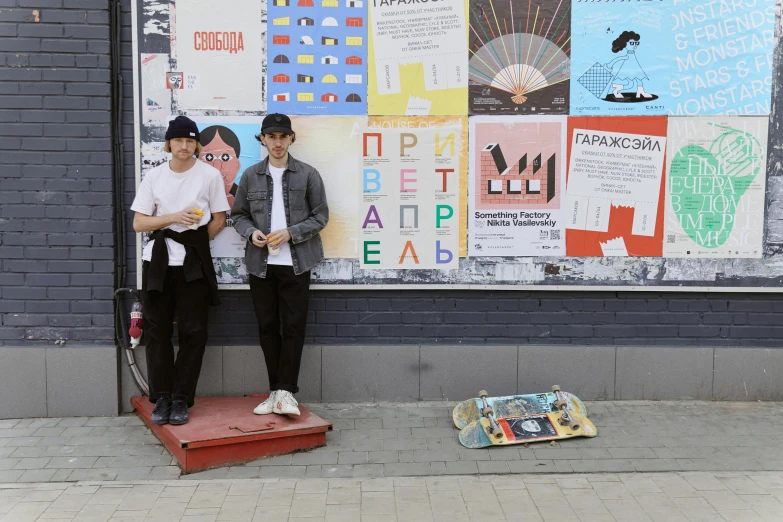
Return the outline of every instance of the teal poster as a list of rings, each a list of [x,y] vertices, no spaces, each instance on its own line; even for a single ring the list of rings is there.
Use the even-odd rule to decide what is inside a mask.
[[[220,172],[229,205],[233,205],[237,187],[243,173],[249,167],[259,162],[265,155],[266,151],[255,137],[260,131],[261,117],[194,117],[200,132],[201,151],[197,154],[199,160],[212,166]],[[210,248],[220,284],[234,284],[246,281],[247,276],[244,265],[244,257],[246,242],[233,228],[233,222],[229,213],[226,226],[210,243]]]
[[[715,0],[709,1],[675,0],[669,16],[674,47],[672,76],[669,91],[670,99],[669,114],[680,116],[711,115],[765,115],[770,113],[774,39],[775,0]]]
[[[671,35],[673,0],[610,2],[574,0],[572,7],[572,30],[570,100],[570,115],[654,115],[667,114],[674,101],[670,93],[670,82],[675,77],[672,60],[676,47]]]
[[[572,27],[570,115],[641,115],[664,114],[676,116],[724,115],[764,115],[770,113],[774,39],[775,0],[629,0],[623,1],[573,0]]]
[[[237,123],[228,118],[200,118],[196,117],[201,137],[200,141],[202,149],[198,159],[220,170],[229,204],[232,204],[236,189],[242,174],[245,169],[261,160],[262,156],[262,148],[260,143],[255,137],[260,131],[260,122],[244,123]]]

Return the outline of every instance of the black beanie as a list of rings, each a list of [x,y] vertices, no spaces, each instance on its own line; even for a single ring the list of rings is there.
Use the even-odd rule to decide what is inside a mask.
[[[176,138],[190,138],[198,141],[200,140],[200,136],[198,128],[195,122],[184,116],[177,116],[174,120],[170,121],[167,131],[165,135],[165,140],[168,140]]]

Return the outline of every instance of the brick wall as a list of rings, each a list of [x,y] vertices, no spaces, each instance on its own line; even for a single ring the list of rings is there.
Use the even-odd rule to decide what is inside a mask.
[[[106,0],[0,0],[0,344],[62,340],[110,342],[113,338],[112,319],[113,252],[112,223],[108,4]]]
[[[307,340],[314,344],[519,344],[748,346],[778,347],[783,345],[783,299],[776,295],[603,292],[380,291],[316,291],[311,298]],[[244,292],[224,292],[222,306],[212,313],[210,329],[211,344],[255,344],[257,340],[256,325],[249,296]]]
[[[112,343],[112,258],[108,11],[107,0],[0,0],[0,344],[16,345],[63,339],[80,342]],[[471,343],[712,345],[716,346],[779,346],[783,341],[783,299],[773,295],[678,293],[429,291],[317,291],[313,293],[307,342],[325,344]],[[223,292],[223,305],[211,314],[211,344],[256,344],[256,325],[247,291]],[[130,0],[123,0],[122,56],[125,201],[127,209],[134,195],[132,65]],[[128,286],[135,286],[135,238],[127,215]]]

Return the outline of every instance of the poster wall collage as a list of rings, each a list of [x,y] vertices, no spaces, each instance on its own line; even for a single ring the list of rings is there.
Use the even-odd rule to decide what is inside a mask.
[[[141,173],[166,160],[162,141],[168,119],[184,113],[199,123],[203,150],[199,158],[221,171],[230,201],[244,169],[265,157],[256,136],[265,113],[291,114],[297,137],[290,154],[317,167],[326,184],[331,220],[322,234],[327,259],[338,272],[324,279],[355,278],[357,272],[457,271],[467,257],[528,257],[761,258],[764,252],[766,168],[777,9],[776,0],[267,0],[137,0],[140,151]],[[229,225],[211,247],[222,284],[244,284],[244,242]]]

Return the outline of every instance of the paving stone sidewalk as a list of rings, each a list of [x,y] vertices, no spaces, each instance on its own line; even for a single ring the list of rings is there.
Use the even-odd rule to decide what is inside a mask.
[[[460,446],[450,415],[453,404],[443,402],[359,404],[307,404],[313,412],[333,422],[335,430],[327,435],[328,446],[308,452],[258,460],[245,465],[221,468],[183,476],[167,451],[135,415],[107,418],[83,418],[0,420],[0,483],[17,483],[178,479],[186,480],[260,478],[355,478],[534,473],[538,474],[707,471],[783,471],[783,455],[776,450],[783,444],[783,403],[741,403],[624,401],[587,403],[589,417],[599,429],[599,436],[592,439],[572,439],[553,446],[542,444],[473,450]]]
[[[466,522],[470,521],[581,522],[700,522],[733,521],[778,522],[783,512],[783,474],[771,472],[684,472],[680,473],[514,475],[507,476],[350,479],[274,479],[122,482],[97,482],[0,485],[0,522],[49,521],[136,522],[219,521],[242,522],[360,522]]]

